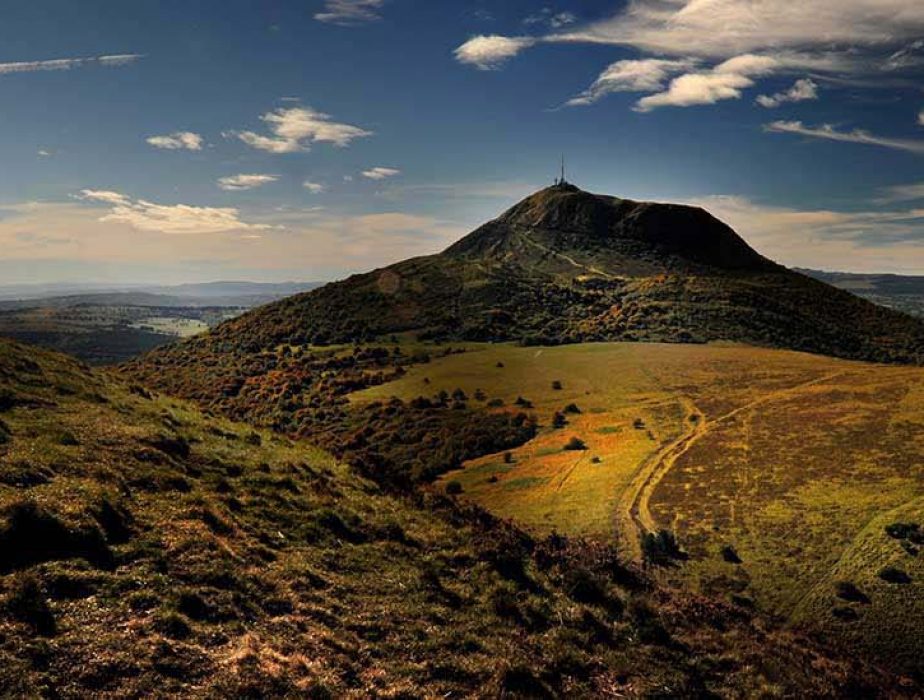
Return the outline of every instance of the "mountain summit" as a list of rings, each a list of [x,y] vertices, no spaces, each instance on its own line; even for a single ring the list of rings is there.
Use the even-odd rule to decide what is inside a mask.
[[[588,193],[568,183],[544,189],[528,197],[508,210],[497,219],[484,225],[446,250],[444,255],[466,259],[478,258],[515,259],[524,255],[531,260],[573,252],[594,261],[597,272],[608,270],[618,273],[650,274],[674,269],[689,271],[710,267],[729,270],[768,271],[777,269],[775,265],[758,254],[729,227],[702,209],[688,206],[640,202]]]
[[[569,184],[561,183],[533,194],[440,253],[412,259],[268,305],[226,323],[194,342],[259,350],[286,344],[321,344],[363,341],[399,333],[411,333],[422,339],[501,341],[548,344],[610,340],[676,342],[731,341],[875,361],[918,362],[924,360],[924,323],[789,270],[759,255],[732,229],[702,209],[682,205],[641,202],[587,193]]]

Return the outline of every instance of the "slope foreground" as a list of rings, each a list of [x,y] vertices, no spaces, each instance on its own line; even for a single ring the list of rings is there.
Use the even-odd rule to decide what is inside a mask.
[[[541,190],[439,254],[409,260],[275,303],[219,327],[206,341],[214,350],[232,345],[258,351],[284,344],[302,345],[367,341],[397,333],[414,333],[422,339],[520,341],[533,345],[610,340],[693,342],[724,340],[882,362],[921,362],[924,343],[924,323],[782,267],[762,257],[727,226],[701,209],[677,205],[642,203],[587,193],[567,184]]]
[[[520,447],[474,460],[441,478],[442,485],[459,482],[465,497],[533,529],[614,539],[640,557],[640,536],[663,528],[674,532],[690,558],[665,575],[709,594],[724,596],[799,623],[858,652],[884,659],[910,672],[924,673],[920,651],[924,646],[924,557],[919,553],[924,540],[924,370],[844,361],[797,353],[740,347],[621,344],[595,344],[549,348],[488,347],[414,367],[399,380],[353,395],[357,406],[393,395],[405,400],[442,391],[483,392],[487,401],[515,407],[519,396],[532,404],[541,426],[537,437]],[[584,449],[565,449],[576,438]]]
[[[138,385],[127,386],[60,356],[0,341],[0,687],[10,696],[357,697],[462,696],[595,697],[651,694],[830,694],[846,689],[859,694],[914,694],[914,682],[897,680],[857,660],[845,660],[793,633],[778,631],[746,610],[699,597],[667,592],[616,561],[612,549],[558,538],[536,540],[479,512],[436,497],[409,499],[392,496],[318,449],[264,431],[205,416],[189,404],[152,395]]]

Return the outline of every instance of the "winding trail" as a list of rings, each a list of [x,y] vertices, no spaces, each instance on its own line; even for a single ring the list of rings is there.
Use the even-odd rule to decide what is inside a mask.
[[[650,510],[650,500],[656,488],[682,456],[715,427],[731,420],[738,415],[767,403],[794,395],[810,387],[824,383],[846,373],[846,369],[824,375],[788,388],[770,392],[712,420],[708,419],[689,397],[683,396],[678,399],[684,408],[684,429],[679,437],[668,443],[643,462],[630,482],[622,496],[618,515],[620,538],[623,548],[631,553],[633,559],[642,560],[641,540],[644,535],[657,529],[657,524]]]

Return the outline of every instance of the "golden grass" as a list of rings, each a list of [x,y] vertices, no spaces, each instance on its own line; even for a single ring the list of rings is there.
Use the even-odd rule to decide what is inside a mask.
[[[811,626],[816,624],[858,646],[872,646],[882,654],[904,654],[912,667],[911,652],[923,640],[924,604],[918,603],[924,582],[924,556],[912,557],[883,532],[886,524],[903,518],[924,523],[924,369],[858,363],[805,354],[736,346],[596,344],[547,348],[488,346],[412,369],[404,379],[355,395],[357,401],[396,395],[405,399],[460,387],[470,395],[479,388],[509,405],[518,395],[532,401],[543,427],[536,439],[514,452],[511,465],[495,454],[476,461],[442,479],[460,481],[467,496],[498,514],[539,530],[620,537],[629,552],[637,556],[633,528],[643,525],[672,529],[692,555],[690,563],[666,575],[703,590],[749,597],[761,608]],[[834,596],[834,582],[849,579],[871,588],[873,601],[853,623],[832,616],[832,610],[843,603]],[[887,584],[878,578],[878,571],[898,560],[914,579],[910,585]],[[572,401],[584,411],[561,430],[551,429],[552,414]],[[586,442],[588,451],[572,452],[561,449],[573,434]],[[738,565],[725,562],[720,551],[731,544],[744,562]],[[636,418],[644,420],[644,430],[632,427]],[[563,389],[552,389],[552,380],[560,380]]]

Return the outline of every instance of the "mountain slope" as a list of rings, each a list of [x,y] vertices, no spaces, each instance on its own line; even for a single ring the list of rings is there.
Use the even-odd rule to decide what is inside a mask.
[[[208,338],[217,348],[233,345],[257,351],[283,344],[322,344],[361,341],[396,333],[414,332],[421,338],[519,341],[548,344],[606,340],[636,340],[678,342],[733,341],[875,361],[921,362],[924,343],[924,323],[783,268],[759,255],[729,228],[699,208],[636,202],[590,194],[566,185],[541,190],[437,255],[409,260],[268,305],[219,327]]]
[[[0,689],[10,697],[438,697],[620,697],[656,694],[741,696],[763,694],[829,696],[845,689],[866,697],[917,691],[857,660],[844,660],[799,635],[779,630],[742,608],[659,589],[643,575],[621,567],[610,548],[553,538],[538,541],[481,513],[432,496],[413,501],[390,496],[320,450],[250,427],[204,416],[190,405],[120,383],[62,356],[0,340]]]

